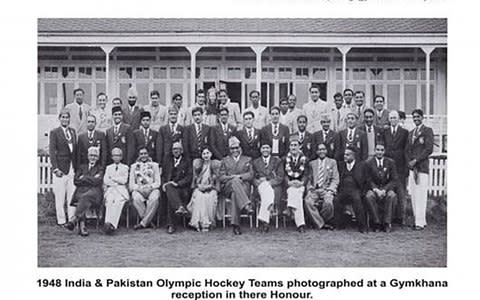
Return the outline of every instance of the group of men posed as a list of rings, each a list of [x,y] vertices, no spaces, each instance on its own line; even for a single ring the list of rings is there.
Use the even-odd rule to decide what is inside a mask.
[[[407,180],[411,196],[414,219],[413,229],[422,230],[426,225],[426,211],[429,155],[433,152],[433,130],[423,124],[423,111],[417,108],[411,113],[416,128],[409,132],[403,128],[404,113],[384,109],[385,99],[380,95],[374,96],[374,108],[365,107],[365,94],[361,91],[354,92],[349,89],[334,95],[334,105],[330,106],[320,98],[320,90],[316,85],[309,88],[310,100],[298,109],[295,94],[280,100],[280,106],[271,107],[269,111],[260,104],[260,92],[253,90],[249,95],[250,105],[241,115],[238,104],[229,100],[227,90],[214,91],[220,101],[213,110],[203,90],[198,90],[195,106],[184,108],[181,94],[175,94],[169,108],[161,105],[159,91],[150,91],[150,104],[140,107],[137,103],[138,95],[133,87],[127,93],[128,103],[124,106],[120,98],[113,98],[111,112],[107,108],[107,96],[101,92],[97,97],[97,107],[93,110],[84,101],[84,92],[81,88],[74,91],[74,102],[66,105],[59,115],[60,126],[51,131],[49,148],[51,163],[58,225],[71,230],[78,226],[79,234],[86,237],[85,215],[89,209],[105,206],[105,233],[110,234],[116,230],[124,204],[131,200],[140,218],[134,229],[155,227],[153,219],[160,207],[160,215],[165,218],[168,233],[175,233],[176,216],[188,216],[187,204],[190,200],[192,183],[192,162],[201,158],[204,148],[211,150],[213,158],[222,163],[215,177],[219,180],[218,193],[231,202],[231,222],[234,234],[241,234],[240,214],[256,214],[263,232],[269,232],[270,217],[281,214],[293,218],[299,232],[305,232],[305,216],[313,227],[319,229],[343,228],[353,218],[357,219],[358,230],[363,233],[369,230],[391,232],[393,221],[405,226]],[[214,121],[207,114],[216,115]]]

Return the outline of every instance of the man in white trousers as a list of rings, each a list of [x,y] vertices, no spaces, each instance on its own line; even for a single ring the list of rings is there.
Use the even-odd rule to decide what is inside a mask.
[[[105,217],[105,222],[104,229],[106,234],[111,234],[118,228],[118,224],[124,204],[129,200],[129,193],[127,188],[129,173],[129,167],[121,162],[123,154],[121,148],[114,148],[111,153],[113,162],[111,165],[107,166],[104,178],[105,194],[104,192],[106,210]]]
[[[413,227],[414,230],[423,230],[427,223],[426,222],[427,192],[429,175],[429,157],[433,151],[433,130],[423,124],[423,111],[420,109],[415,109],[412,113],[413,121],[416,127],[409,133],[406,150],[409,172],[409,186],[415,223]]]

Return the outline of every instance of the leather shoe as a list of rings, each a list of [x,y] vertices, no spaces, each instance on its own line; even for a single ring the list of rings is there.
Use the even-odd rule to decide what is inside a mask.
[[[134,225],[133,229],[135,230],[144,229],[145,228],[141,223],[137,223],[139,224]]]
[[[234,235],[241,235],[242,233],[239,226],[233,226],[233,231]]]
[[[384,225],[384,229],[383,227],[384,232],[389,233],[391,232],[392,228],[391,224],[387,223]]]
[[[416,224],[413,228],[413,230],[418,231],[424,230],[424,227],[417,225]]]
[[[380,225],[381,224],[377,224],[377,223],[373,225],[373,231],[376,232],[380,232],[380,228],[381,230]]]
[[[80,235],[85,237],[89,235],[88,231],[87,230],[84,222],[80,222],[79,227],[79,233]]]
[[[265,224],[267,223],[263,224],[263,231],[264,233],[268,233],[270,228],[269,224]]]
[[[301,233],[305,233],[305,227],[306,226],[302,225],[298,227],[297,230],[297,231]]]
[[[334,226],[333,226],[329,224],[324,224],[324,227],[323,225],[322,229],[327,230],[333,231],[335,229]]]
[[[65,228],[71,231],[73,231],[75,227],[75,223],[70,221],[70,222],[65,223],[63,226]]]
[[[167,232],[168,234],[172,234],[176,231],[175,230],[174,226],[169,225],[168,227],[167,225]]]
[[[113,234],[113,233],[115,229],[113,225],[111,223],[107,222],[104,225],[104,230],[105,234],[109,235]]]
[[[188,211],[182,206],[180,206],[175,212],[176,215],[182,216],[188,214]]]
[[[245,213],[249,215],[251,215],[255,212],[254,211],[251,204],[250,203],[246,205],[244,209]]]

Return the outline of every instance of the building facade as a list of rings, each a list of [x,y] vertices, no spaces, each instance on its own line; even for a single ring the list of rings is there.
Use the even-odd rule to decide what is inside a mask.
[[[159,90],[162,104],[169,105],[173,94],[180,93],[184,96],[184,106],[193,105],[195,90],[212,86],[227,89],[232,101],[239,103],[242,110],[248,106],[248,93],[255,89],[261,91],[262,104],[267,107],[279,104],[279,100],[291,93],[296,94],[299,107],[308,101],[308,88],[313,84],[320,86],[322,98],[332,104],[334,94],[347,88],[365,91],[367,106],[371,106],[375,95],[385,95],[387,108],[402,110],[408,114],[415,108],[422,108],[425,112],[428,124],[435,129],[435,153],[446,152],[447,128],[447,19],[38,19],[38,148],[47,148],[49,130],[57,125],[57,114],[63,106],[73,101],[73,90],[78,87],[86,90],[85,101],[94,107],[97,93],[105,92],[111,100],[116,96],[125,99],[128,88],[134,84],[139,93],[139,102],[144,105],[148,103],[149,90]],[[406,127],[413,126],[408,118]]]

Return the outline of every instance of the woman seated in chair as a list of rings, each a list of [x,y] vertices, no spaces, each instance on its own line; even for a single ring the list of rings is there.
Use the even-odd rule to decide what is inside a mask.
[[[212,160],[212,151],[206,146],[201,153],[201,159],[195,159],[193,162],[193,179],[192,184],[193,192],[191,200],[187,207],[187,208],[191,214],[191,219],[189,225],[193,227],[198,231],[209,231],[210,228],[215,227],[216,223],[217,195],[218,195],[219,185],[218,177],[220,166],[220,161]]]

